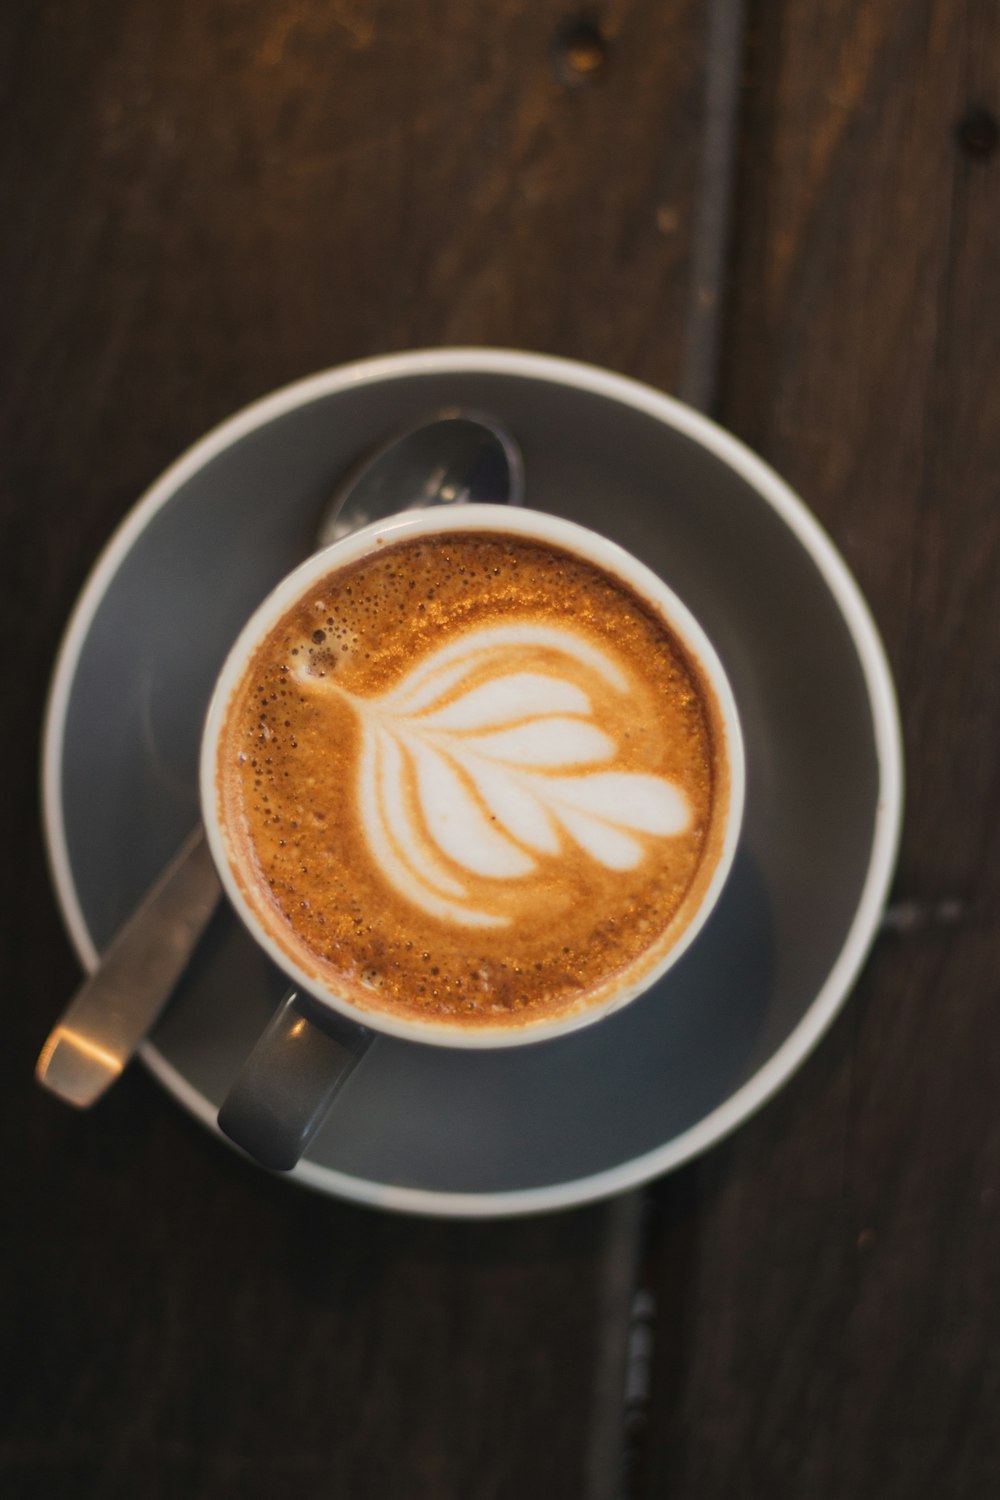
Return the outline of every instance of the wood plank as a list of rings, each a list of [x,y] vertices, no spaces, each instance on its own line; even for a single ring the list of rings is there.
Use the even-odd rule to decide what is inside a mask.
[[[13,1329],[4,1346],[18,1378],[5,1411],[4,1491],[19,1495],[272,1496],[276,1495],[581,1494],[585,1448],[552,1412],[586,1423],[591,1406],[596,1334],[595,1306],[611,1221],[605,1208],[497,1225],[445,1224],[387,1216],[329,1202],[239,1164],[132,1075],[93,1117],[58,1116],[60,1162],[48,1167],[46,1203],[33,1202],[34,1253],[20,1264]]]
[[[138,492],[188,443],[245,401],[315,368],[386,349],[445,342],[500,342],[585,357],[676,389],[703,347],[703,324],[688,318],[692,281],[708,292],[717,250],[698,213],[706,87],[706,15],[696,0],[616,0],[604,7],[591,60],[561,2],[426,0],[405,9],[356,0],[179,0],[168,8],[148,0],[13,0],[3,9],[0,288],[8,378],[0,390],[0,500],[4,525],[2,623],[20,658],[6,701],[14,723],[37,725],[56,640],[87,568]],[[11,1232],[0,1251],[10,1299],[4,1345],[11,1390],[2,1404],[0,1487],[24,1497],[330,1495],[603,1496],[613,1491],[636,1201],[519,1223],[477,1226],[399,1221],[306,1195],[239,1166],[136,1069],[91,1116],[73,1116],[33,1088],[33,1058],[77,972],[53,905],[37,833],[34,730],[4,740],[5,832],[24,859],[4,861],[6,992],[14,998],[0,1103],[10,1142]]]
[[[1000,460],[1000,310],[994,293],[1000,257],[1000,161],[990,123],[1000,108],[1000,17],[989,3],[831,3],[758,8],[748,60],[738,228],[721,415],[795,483],[840,545],[870,598],[898,678],[909,764],[908,818],[892,916],[845,1016],[781,1097],[705,1162],[662,1186],[652,1277],[661,1327],[640,1493],[652,1496],[975,1496],[1000,1488],[1000,1305],[997,1300],[1000,1061],[994,1044],[998,963],[998,812],[1000,527],[996,477]]]

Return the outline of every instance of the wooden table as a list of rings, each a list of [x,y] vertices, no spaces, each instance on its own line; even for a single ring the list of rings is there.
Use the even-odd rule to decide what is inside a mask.
[[[407,1497],[770,1497],[984,1497],[1000,1493],[1000,857],[1000,629],[1000,16],[994,0],[815,0],[616,0],[579,14],[560,0],[171,0],[9,0],[3,11],[0,465],[4,522],[4,1148],[2,1494],[14,1497]],[[36,753],[47,678],[73,597],[110,532],[147,483],[188,443],[243,403],[306,372],[377,351],[449,343],[495,343],[573,355],[635,375],[711,411],[786,474],[832,534],[870,599],[898,680],[908,750],[909,818],[887,927],[841,1020],[783,1093],[723,1146],[639,1195],[549,1217],[467,1225],[386,1216],[305,1193],[240,1164],[136,1067],[98,1109],[79,1117],[33,1086],[35,1053],[79,975],[51,893],[38,826]]]

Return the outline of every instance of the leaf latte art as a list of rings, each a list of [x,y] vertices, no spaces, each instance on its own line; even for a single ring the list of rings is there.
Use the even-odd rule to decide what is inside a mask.
[[[477,876],[506,881],[531,875],[546,858],[559,858],[567,838],[609,870],[633,869],[644,856],[647,837],[677,836],[686,829],[691,815],[683,792],[662,777],[614,769],[617,743],[595,723],[586,679],[595,675],[617,692],[627,693],[629,680],[609,655],[563,629],[536,623],[474,630],[417,664],[400,685],[376,700],[348,696],[362,726],[358,776],[358,805],[373,857],[396,890],[430,914],[472,925],[504,925],[510,917],[475,908],[456,868]],[[305,689],[339,692],[336,683],[302,674],[296,678]],[[521,664],[532,652],[553,661],[553,671],[523,671]]]
[[[218,745],[217,795],[230,866],[247,903],[277,947],[318,983],[364,1009],[466,1028],[518,1027],[594,1004],[675,944],[711,875],[728,794],[712,693],[675,634],[631,588],[579,555],[511,533],[481,531],[402,540],[320,577],[261,639],[231,695]]]

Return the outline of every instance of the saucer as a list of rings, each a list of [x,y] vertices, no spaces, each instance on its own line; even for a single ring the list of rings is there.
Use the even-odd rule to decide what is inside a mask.
[[[878,635],[854,580],[816,521],[781,480],[731,436],[670,398],[602,370],[548,357],[490,350],[438,350],[380,358],[326,372],[263,399],[210,433],[161,477],[129,514],[100,557],[70,620],[53,679],[44,742],[44,817],[52,875],[68,932],[87,969],[198,818],[196,755],[211,686],[238,628],[273,585],[310,550],[317,520],[338,479],[361,454],[392,432],[454,404],[492,412],[514,431],[524,452],[528,503],[612,537],[656,570],[699,618],[720,654],[738,701],[746,745],[747,791],[744,831],[731,878],[703,934],[666,977],[632,1005],[590,1028],[528,1047],[470,1053],[380,1038],[348,1083],[294,1178],[312,1188],[386,1208],[469,1217],[540,1211],[611,1195],[668,1171],[721,1139],[771,1096],[802,1062],[845,1000],[875,933],[895,859],[902,811],[901,743],[893,687]],[[220,910],[141,1057],[181,1104],[213,1129],[220,1102],[286,986],[227,909]]]

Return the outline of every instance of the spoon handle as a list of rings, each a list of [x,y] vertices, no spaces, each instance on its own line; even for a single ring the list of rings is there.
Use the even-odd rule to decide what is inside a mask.
[[[92,1105],[119,1076],[153,1025],[185,967],[219,900],[220,888],[201,825],[189,837],[116,936],[93,974],[82,984],[45,1043],[35,1068],[38,1081],[65,1101],[81,1108]]]

